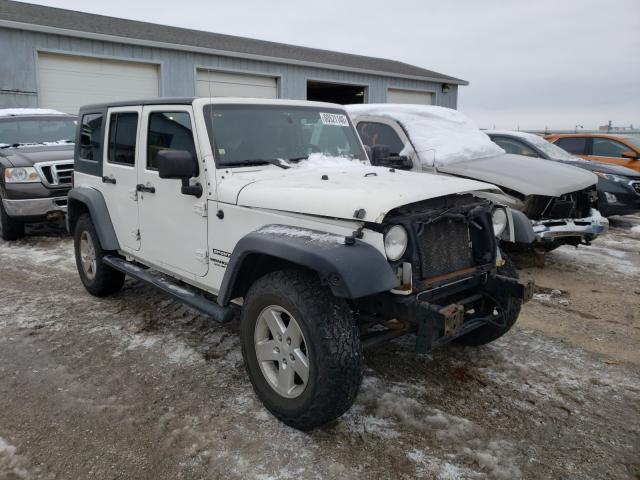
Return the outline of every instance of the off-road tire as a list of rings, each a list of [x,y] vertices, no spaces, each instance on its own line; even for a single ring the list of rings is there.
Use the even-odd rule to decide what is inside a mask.
[[[122,288],[125,280],[125,274],[103,263],[102,260],[104,256],[113,252],[105,251],[101,245],[95,227],[89,214],[84,212],[78,219],[75,227],[74,236],[74,249],[77,268],[82,282],[87,291],[93,295],[99,297],[107,296],[117,292]],[[89,278],[86,273],[82,265],[80,254],[80,241],[84,231],[86,232],[92,243],[95,251],[95,273],[94,278]]]
[[[25,233],[24,223],[10,217],[5,210],[1,198],[0,199],[0,235],[3,240],[8,241],[16,240],[24,237]]]
[[[240,322],[240,336],[245,366],[256,394],[271,413],[287,425],[300,430],[310,430],[337,418],[349,409],[354,402],[362,380],[361,364],[362,354],[359,332],[350,309],[344,300],[334,297],[328,287],[322,285],[315,274],[300,269],[290,269],[266,274],[254,283],[245,297]],[[304,391],[297,398],[285,398],[270,386],[259,366],[254,345],[254,332],[258,318],[263,309],[275,304],[287,310],[296,320],[305,338],[309,363],[309,377]]]
[[[504,335],[511,329],[517,320],[522,306],[522,300],[517,298],[510,297],[504,298],[496,298],[502,305],[507,305],[505,312],[504,318],[501,319],[502,325],[496,324],[487,324],[472,331],[456,339],[457,343],[468,346],[481,346],[492,342]],[[518,279],[519,277],[511,259],[502,252],[502,257],[505,261],[504,265],[498,271],[499,274],[511,278]]]

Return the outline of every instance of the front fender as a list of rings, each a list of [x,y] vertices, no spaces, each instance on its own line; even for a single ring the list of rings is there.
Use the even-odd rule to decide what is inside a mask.
[[[225,306],[230,302],[237,281],[241,281],[238,275],[248,257],[253,254],[265,255],[274,258],[315,271],[323,283],[328,285],[336,297],[353,299],[391,290],[399,285],[399,281],[383,254],[372,246],[358,239],[351,245],[345,244],[345,237],[312,230],[279,225],[267,225],[259,230],[248,234],[237,243],[231,255],[218,296],[218,304]]]
[[[119,243],[102,193],[93,188],[87,187],[78,187],[69,191],[68,198],[67,221],[67,228],[70,234],[74,234],[75,223],[82,211],[88,210],[91,217],[103,249],[116,251],[120,249]]]

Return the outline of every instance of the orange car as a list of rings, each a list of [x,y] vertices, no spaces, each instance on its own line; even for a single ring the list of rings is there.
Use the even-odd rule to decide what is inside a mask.
[[[587,133],[579,134],[554,134],[545,136],[545,139],[555,144],[570,153],[587,160],[609,163],[626,167],[640,172],[640,137],[635,137],[620,135],[595,133],[589,134]]]

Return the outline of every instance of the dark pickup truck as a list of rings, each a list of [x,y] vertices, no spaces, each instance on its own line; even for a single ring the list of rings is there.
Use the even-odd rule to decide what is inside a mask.
[[[23,236],[25,223],[60,219],[65,215],[67,208],[67,193],[72,186],[73,172],[73,153],[77,117],[52,110],[40,109],[0,109],[0,233],[3,240],[14,240]]]

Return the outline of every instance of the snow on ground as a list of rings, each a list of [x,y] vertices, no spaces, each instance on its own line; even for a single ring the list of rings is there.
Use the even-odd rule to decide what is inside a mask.
[[[27,470],[25,468],[23,459],[16,454],[16,447],[8,443],[4,438],[0,437],[0,479],[4,480],[21,479],[26,479],[28,474]]]

